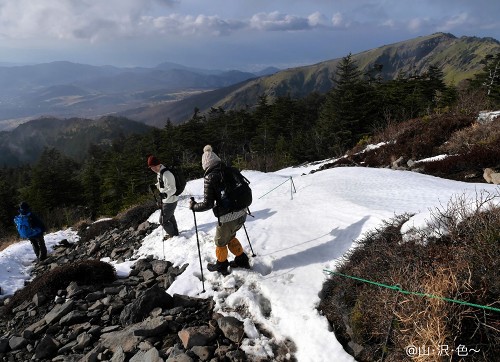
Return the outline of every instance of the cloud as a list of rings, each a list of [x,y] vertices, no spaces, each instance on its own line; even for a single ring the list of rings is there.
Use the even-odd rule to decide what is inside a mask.
[[[191,0],[35,0],[0,0],[0,40],[81,40],[97,43],[111,40],[157,36],[161,37],[178,36],[217,37],[230,35],[247,30],[257,33],[274,32],[285,32],[338,29],[360,29],[369,34],[373,31],[382,30],[419,32],[454,31],[466,27],[470,29],[488,26],[493,29],[498,28],[498,21],[483,19],[471,10],[471,2],[464,0],[454,0],[461,6],[452,12],[441,12],[443,4],[426,0],[403,6],[398,1],[390,0],[384,2],[369,0],[354,3],[345,1],[332,2],[324,0],[305,1],[277,0],[266,8],[288,9],[283,11],[253,12],[257,5],[250,0],[242,1],[242,7],[234,7],[229,0],[215,0],[201,4]],[[446,14],[441,18],[432,18],[432,14]],[[223,14],[213,14],[215,8]]]
[[[310,27],[323,26],[327,26],[328,24],[328,19],[322,13],[318,12],[314,12],[314,13],[310,15],[307,17],[308,21]]]
[[[441,25],[436,28],[440,31],[442,31],[447,32],[453,30],[453,29],[464,25],[468,25],[469,23],[474,22],[470,18],[467,13],[463,13],[456,15],[448,19]]]
[[[137,30],[137,24],[143,15],[156,6],[172,6],[177,4],[177,0],[108,0],[104,1],[94,0],[81,1],[65,0],[18,0],[14,1],[0,0],[0,36],[6,39],[26,39],[42,37],[60,39],[87,39],[92,41],[102,38],[110,38],[118,36],[133,36]]]
[[[185,16],[177,14],[172,14],[168,16],[156,17],[143,17],[140,24],[144,32],[168,35],[210,35],[214,36],[227,35],[239,29],[246,27],[245,23],[238,21],[228,21],[216,16],[208,16],[204,15],[192,16]]]
[[[252,16],[249,22],[250,27],[257,30],[274,31],[306,30],[312,28],[308,18],[300,17],[284,14],[277,12],[272,12],[270,13],[259,13]],[[318,15],[314,15],[314,19],[319,19]]]
[[[338,12],[334,14],[332,18],[332,23],[334,27],[342,27],[346,24],[345,23],[344,19],[341,13]]]

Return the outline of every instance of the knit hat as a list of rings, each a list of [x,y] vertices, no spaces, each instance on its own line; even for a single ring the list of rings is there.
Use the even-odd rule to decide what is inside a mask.
[[[19,211],[24,214],[28,213],[30,210],[30,208],[27,202],[24,201],[20,203],[19,207]]]
[[[150,167],[156,166],[160,164],[159,160],[154,156],[153,155],[149,155],[147,162],[149,168]]]
[[[220,162],[221,162],[221,159],[212,151],[212,147],[210,145],[206,145],[203,150],[204,152],[202,156],[202,164],[203,170],[206,170],[211,167]]]

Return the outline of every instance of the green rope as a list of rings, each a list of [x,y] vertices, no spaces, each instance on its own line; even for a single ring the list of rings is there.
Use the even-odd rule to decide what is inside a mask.
[[[292,179],[292,177],[288,177],[290,178],[287,178],[287,180],[275,187],[263,195],[258,198],[259,199],[260,199],[273,191],[279,187]]]
[[[324,268],[324,271],[333,275],[336,275],[352,279],[366,283],[389,289],[397,291],[403,294],[420,296],[421,297],[425,297],[443,300],[449,302],[485,309],[497,312],[500,312],[500,309],[489,306],[481,305],[467,302],[448,298],[426,293],[415,292],[409,291],[403,289],[398,285],[393,285],[393,286],[377,282],[372,281],[365,279],[328,270]]]

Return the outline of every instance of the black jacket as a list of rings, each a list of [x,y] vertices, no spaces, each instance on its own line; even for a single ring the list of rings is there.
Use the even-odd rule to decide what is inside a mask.
[[[204,198],[202,202],[197,203],[193,206],[193,210],[197,212],[207,211],[213,208],[216,204],[217,200],[219,200],[222,180],[221,174],[221,170],[223,166],[222,163],[219,163],[214,166],[206,170],[204,176]]]

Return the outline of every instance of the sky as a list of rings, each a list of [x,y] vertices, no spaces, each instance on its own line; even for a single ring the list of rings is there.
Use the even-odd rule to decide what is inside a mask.
[[[254,218],[248,217],[246,224],[249,240],[243,229],[236,234],[250,258],[251,270],[234,269],[228,276],[207,272],[206,263],[215,261],[215,248],[213,241],[217,220],[210,211],[196,214],[197,232],[194,227],[193,213],[187,207],[190,195],[199,201],[203,194],[203,179],[189,181],[175,213],[181,234],[163,243],[164,231],[160,225],[145,237],[133,258],[152,256],[158,259],[166,259],[178,266],[189,264],[185,272],[178,277],[167,291],[171,295],[175,293],[203,298],[214,298],[215,310],[243,321],[246,335],[241,344],[243,350],[248,354],[273,360],[271,342],[289,339],[297,346],[296,358],[300,362],[332,362],[355,361],[344,350],[331,331],[326,318],[318,313],[319,294],[330,270],[334,271],[341,256],[356,245],[363,235],[381,226],[383,221],[405,213],[414,214],[402,228],[404,232],[417,228],[427,228],[431,215],[452,199],[463,197],[473,205],[483,190],[495,194],[500,192],[500,187],[483,183],[467,183],[443,179],[408,171],[351,167],[339,167],[309,174],[312,169],[317,169],[320,164],[285,169],[271,173],[248,171],[242,172],[251,182],[254,198],[251,208]],[[28,241],[21,241],[0,252],[0,283],[4,294],[11,294],[23,285],[33,267],[34,254]],[[78,237],[72,229],[45,234],[49,255],[55,245],[64,238],[71,242],[78,242]],[[109,258],[103,258],[115,266],[119,276],[127,276],[135,260],[130,260],[117,264]],[[264,336],[258,332],[256,325],[262,325],[273,336]],[[202,281],[198,256],[197,239],[204,269]],[[159,210],[147,219],[158,224]],[[237,311],[246,310],[244,317]]]
[[[281,68],[309,65],[393,43],[439,32],[448,32],[458,36],[492,37],[500,41],[500,1],[491,0],[239,0],[37,0],[0,0],[0,64],[12,63],[25,64],[42,63],[63,60],[92,65],[139,66],[152,67],[164,62],[173,62],[188,66],[210,69],[257,71],[269,66]]]

